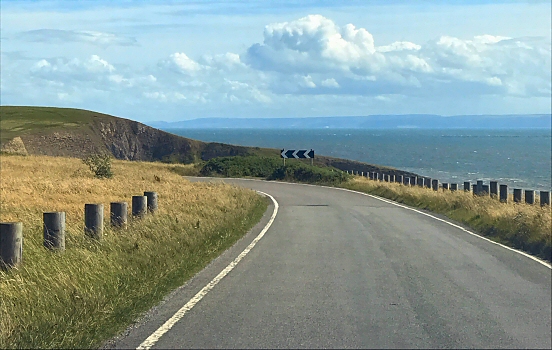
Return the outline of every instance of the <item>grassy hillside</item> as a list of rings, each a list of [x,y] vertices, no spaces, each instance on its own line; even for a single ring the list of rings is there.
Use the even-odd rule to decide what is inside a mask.
[[[59,108],[37,107],[0,106],[0,142],[8,141],[17,136],[42,133],[51,131],[81,128],[91,123],[94,116],[107,118],[110,116],[83,110]]]
[[[267,207],[267,200],[252,191],[222,184],[191,183],[175,173],[170,169],[187,166],[142,162],[114,161],[112,179],[97,179],[79,159],[58,157],[1,155],[0,176],[0,222],[19,221],[23,222],[24,238],[23,263],[20,268],[0,273],[0,348],[93,348],[123,330],[141,314],[155,305],[169,292],[182,284],[235,242],[260,219]],[[144,191],[156,191],[159,195],[159,211],[141,220],[130,220],[127,228],[122,230],[110,229],[108,223],[110,202],[131,200],[132,195],[141,195]],[[42,213],[49,211],[66,211],[66,251],[59,255],[43,248]],[[84,203],[104,203],[105,226],[103,240],[99,242],[86,238],[83,232]]]

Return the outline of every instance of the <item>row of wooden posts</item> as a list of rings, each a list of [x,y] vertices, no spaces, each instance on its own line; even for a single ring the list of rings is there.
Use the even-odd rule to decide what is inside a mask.
[[[23,253],[23,222],[5,222],[0,224],[0,269],[6,270],[21,264]],[[43,240],[44,247],[50,250],[59,251],[65,250],[65,212],[43,212]],[[104,216],[104,204],[85,204],[84,217],[84,234],[89,237],[96,240],[101,240],[103,236]],[[148,213],[154,213],[158,208],[158,194],[155,192],[144,192],[143,196],[132,196],[132,216],[136,218],[142,218]],[[112,202],[110,205],[110,222],[111,226],[119,228],[126,227],[128,220],[128,202]]]
[[[365,176],[373,180],[379,181],[400,183],[409,186],[417,186],[431,188],[436,191],[440,189],[454,191],[458,190],[458,183],[440,183],[438,179],[433,179],[424,177],[397,175],[392,175],[376,172],[360,172],[352,170],[346,172],[354,175]],[[499,185],[497,181],[491,181],[488,185],[484,184],[482,180],[477,180],[476,184],[466,181],[463,185],[464,191],[472,191],[474,195],[481,196],[489,196],[498,198],[501,202],[508,203],[508,187],[504,184]],[[535,190],[525,190],[514,187],[513,196],[514,203],[522,203],[522,193],[525,192],[525,203],[530,204],[535,204]],[[540,191],[539,201],[541,206],[550,205],[550,191]]]

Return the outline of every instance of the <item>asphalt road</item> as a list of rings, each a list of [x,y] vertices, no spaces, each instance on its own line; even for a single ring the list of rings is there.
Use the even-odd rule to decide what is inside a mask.
[[[279,204],[278,214],[265,235],[238,264],[169,330],[155,341],[153,348],[551,348],[551,269],[543,264],[484,240],[434,218],[363,195],[330,188],[247,180],[223,180],[271,194]],[[119,348],[136,348],[207,284],[253,240],[270,218],[272,207],[261,223],[241,241],[152,311],[139,323],[108,345]]]

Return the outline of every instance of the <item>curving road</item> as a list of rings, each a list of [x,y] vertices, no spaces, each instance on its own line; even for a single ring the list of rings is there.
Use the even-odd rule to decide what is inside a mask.
[[[248,180],[190,179],[194,181],[224,181],[271,194],[279,204],[278,212],[268,231],[231,271],[198,300],[192,298],[248,246],[269,221],[274,205],[260,224],[242,240],[147,315],[143,321],[112,342],[108,347],[125,348],[150,347],[157,348],[551,348],[551,270],[549,266],[470,234],[464,230],[423,214],[369,196],[331,188]],[[198,302],[176,321],[173,315],[191,300]],[[172,316],[175,325],[152,337]]]

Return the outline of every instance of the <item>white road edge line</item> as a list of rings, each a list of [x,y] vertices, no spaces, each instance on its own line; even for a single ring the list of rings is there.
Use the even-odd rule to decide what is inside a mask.
[[[494,241],[485,237],[472,232],[460,226],[416,209],[405,206],[393,201],[372,195],[357,191],[341,188],[335,188],[337,189],[354,193],[356,193],[374,198],[400,207],[406,209],[419,213],[445,223],[461,230],[469,234],[506,249],[515,252],[535,261],[551,269],[552,269],[552,265],[533,256],[522,251],[515,249]],[[331,188],[332,187],[322,186],[321,187]]]
[[[255,179],[239,179],[243,180],[278,183],[307,186],[318,187],[340,190],[359,194],[373,198],[405,209],[410,210],[429,217],[434,219],[445,223],[461,230],[469,234],[506,249],[524,256],[541,264],[552,270],[552,265],[542,260],[522,251],[512,248],[492,240],[470,231],[460,226],[445,220],[424,212],[398,203],[388,199],[365,193],[353,190],[343,188],[308,184],[292,183],[280,181],[271,181]],[[224,178],[227,179],[231,179],[235,180],[237,178]]]
[[[269,194],[260,191],[256,191],[260,194],[270,198],[275,206],[270,220],[256,238],[225,268],[210,282],[204,287],[169,319],[145,340],[135,349],[145,350],[149,349],[167,332],[190,310],[211,290],[244,258],[265,234],[271,226],[277,215],[279,207],[279,205],[275,198]]]

